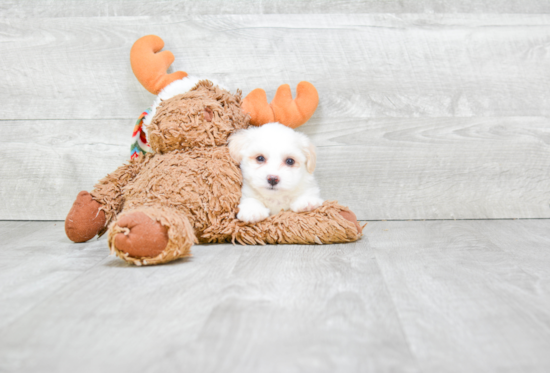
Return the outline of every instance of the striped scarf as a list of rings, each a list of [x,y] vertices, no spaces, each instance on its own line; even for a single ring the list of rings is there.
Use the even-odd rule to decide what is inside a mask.
[[[138,157],[140,153],[145,154],[152,151],[147,141],[145,130],[143,127],[143,121],[146,115],[147,115],[151,112],[151,108],[147,108],[139,117],[136,123],[134,128],[132,137],[131,154],[131,159]]]

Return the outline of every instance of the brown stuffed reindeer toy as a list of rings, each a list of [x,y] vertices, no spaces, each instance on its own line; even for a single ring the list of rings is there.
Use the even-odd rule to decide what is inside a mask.
[[[260,89],[253,90],[243,101],[239,90],[235,95],[210,81],[190,78],[183,71],[167,75],[166,70],[175,59],[169,51],[157,53],[165,46],[161,38],[150,34],[138,40],[131,49],[132,68],[137,78],[144,87],[158,96],[151,110],[144,118],[147,134],[150,150],[136,157],[99,181],[92,192],[80,192],[64,223],[67,235],[73,242],[83,242],[107,231],[110,249],[124,260],[137,265],[160,264],[191,255],[190,248],[194,243],[237,242],[244,244],[315,244],[349,242],[357,240],[361,235],[361,229],[353,212],[335,202],[326,202],[314,211],[299,213],[283,211],[256,224],[246,224],[236,219],[237,207],[240,201],[242,177],[239,167],[231,157],[227,145],[227,138],[237,130],[276,121],[294,128],[306,122],[314,112],[318,103],[317,91],[310,83],[302,82],[297,86],[297,98],[293,100],[288,85],[280,86],[271,104],[267,104],[266,93]]]

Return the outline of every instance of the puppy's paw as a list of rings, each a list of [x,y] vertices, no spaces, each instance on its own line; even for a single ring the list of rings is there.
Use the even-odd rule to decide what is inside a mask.
[[[324,201],[320,198],[316,196],[302,196],[293,202],[290,207],[292,211],[297,212],[307,212],[312,211],[322,205]]]
[[[248,204],[243,206],[239,206],[239,212],[237,215],[237,219],[247,223],[255,223],[263,220],[269,217],[270,211],[269,209],[263,206],[255,204]]]

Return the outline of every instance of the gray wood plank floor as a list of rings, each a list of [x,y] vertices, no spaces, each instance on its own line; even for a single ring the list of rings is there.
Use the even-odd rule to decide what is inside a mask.
[[[550,364],[550,220],[503,220],[499,221],[436,221],[370,222],[361,241],[349,245],[248,247],[227,245],[195,246],[193,258],[166,265],[146,268],[133,267],[109,255],[104,238],[83,244],[72,244],[64,237],[63,222],[0,222],[0,372],[116,372],[121,371],[144,372],[455,372],[549,372]]]

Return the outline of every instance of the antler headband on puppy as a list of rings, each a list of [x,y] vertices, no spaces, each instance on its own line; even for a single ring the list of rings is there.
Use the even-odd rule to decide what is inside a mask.
[[[310,82],[303,81],[298,84],[296,98],[293,100],[289,84],[280,85],[272,102],[268,104],[265,91],[259,88],[255,89],[244,98],[241,108],[246,113],[250,115],[250,123],[257,126],[272,122],[279,122],[291,128],[295,128],[305,123],[314,113],[318,105],[318,92]],[[187,77],[187,72],[178,71],[168,75],[166,71],[176,58],[170,51],[159,52],[164,46],[163,40],[155,35],[147,35],[137,40],[131,49],[130,56],[131,64],[134,74],[143,87],[153,94],[157,94],[174,81]]]

